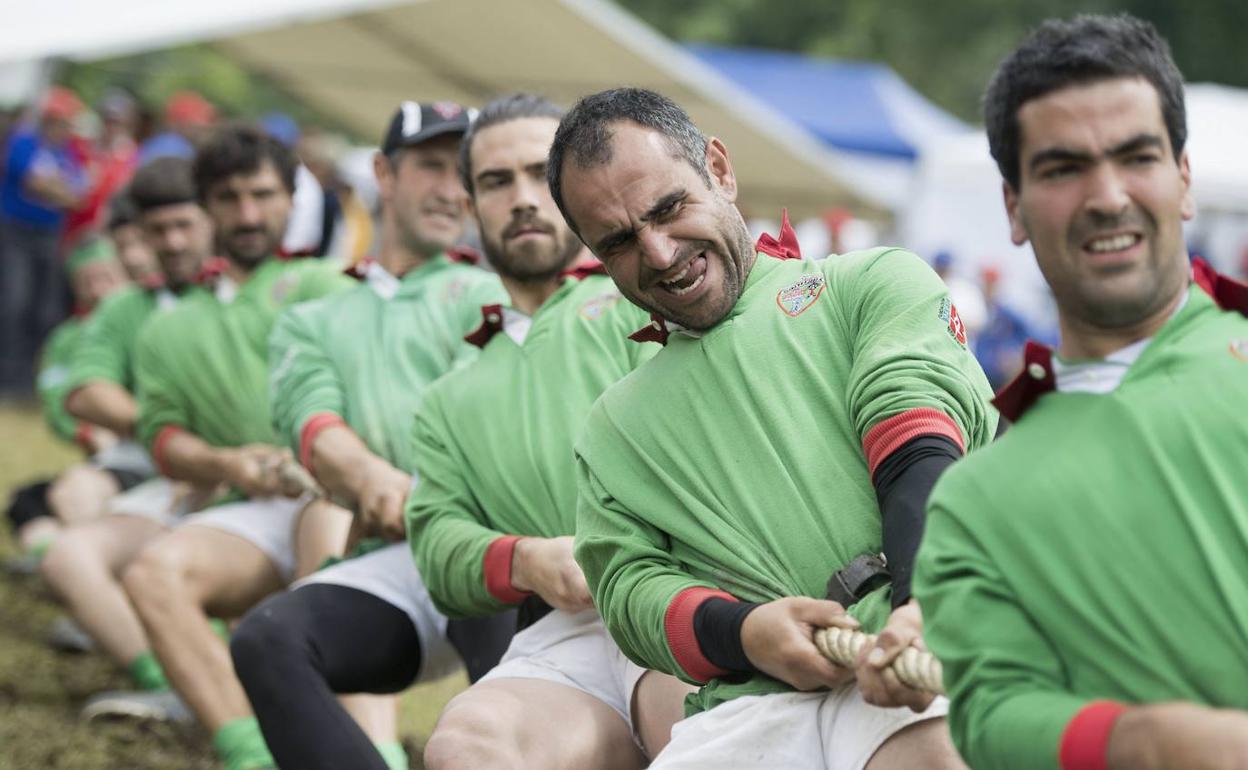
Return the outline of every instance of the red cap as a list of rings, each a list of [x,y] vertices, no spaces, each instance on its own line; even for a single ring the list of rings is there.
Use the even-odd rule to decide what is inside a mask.
[[[48,90],[44,98],[41,109],[42,117],[66,120],[73,120],[83,109],[83,104],[76,94],[70,89],[60,86],[52,86]]]
[[[216,108],[199,94],[193,91],[179,91],[172,95],[167,102],[164,115],[166,123],[173,125],[198,125],[205,126],[214,123],[217,118]]]

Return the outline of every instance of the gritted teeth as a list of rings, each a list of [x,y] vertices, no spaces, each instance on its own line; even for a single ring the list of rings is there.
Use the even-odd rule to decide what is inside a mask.
[[[670,278],[658,282],[662,288],[678,296],[687,293],[700,284],[705,275],[704,260],[699,263],[699,258],[704,256],[700,254],[686,262],[677,274]],[[702,269],[694,269],[699,266]]]
[[[1118,234],[1120,235],[1108,236],[1094,239],[1089,242],[1087,246],[1088,250],[1093,252],[1100,253],[1123,250],[1132,246],[1140,240],[1140,236],[1133,234]]]
[[[667,290],[672,294],[677,297],[685,295],[700,286],[705,279],[705,272],[697,276],[691,284],[685,287],[678,287],[667,285]]]

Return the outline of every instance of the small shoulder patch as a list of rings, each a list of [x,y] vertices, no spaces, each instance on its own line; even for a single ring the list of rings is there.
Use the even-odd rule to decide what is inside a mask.
[[[820,297],[825,287],[825,280],[823,276],[818,274],[806,274],[793,283],[781,289],[776,296],[777,305],[788,315],[792,317],[797,317],[811,307]]]
[[[617,292],[612,291],[601,294],[587,301],[581,306],[580,315],[589,320],[597,320],[608,309],[617,303],[623,297]]]
[[[1235,339],[1230,342],[1229,350],[1232,356],[1241,361],[1248,362],[1248,339]]]
[[[947,324],[946,329],[950,336],[963,348],[967,348],[967,337],[965,327],[955,307],[947,296],[942,300],[938,316],[941,321]]]

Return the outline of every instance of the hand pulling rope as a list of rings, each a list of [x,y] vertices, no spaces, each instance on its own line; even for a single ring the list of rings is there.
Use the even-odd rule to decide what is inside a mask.
[[[940,695],[945,694],[942,681],[942,669],[940,661],[929,652],[908,646],[891,664],[892,669],[902,683],[914,689]],[[876,637],[859,631],[833,627],[816,630],[814,636],[815,645],[825,657],[838,665],[851,668],[855,666],[857,658],[864,645]]]

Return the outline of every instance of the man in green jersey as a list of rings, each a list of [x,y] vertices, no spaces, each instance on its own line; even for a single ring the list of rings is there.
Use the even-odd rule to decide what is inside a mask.
[[[138,412],[133,350],[140,330],[150,316],[170,311],[181,296],[192,289],[194,279],[212,249],[212,227],[195,194],[190,161],[178,157],[153,160],[138,171],[131,184],[129,196],[136,208],[136,220],[161,266],[161,280],[129,287],[102,304],[84,331],[83,341],[70,362],[67,409],[81,419],[104,427],[121,437],[134,438]],[[145,543],[171,526],[176,507],[192,499],[190,490],[158,475],[121,494],[99,500],[104,516],[76,525],[57,540],[40,567],[43,576],[63,600],[76,621],[116,662],[125,667],[141,690],[167,691],[168,685],[150,649],[144,631],[120,583],[120,572]],[[108,692],[89,701],[84,713],[89,716],[108,712],[120,695]]]
[[[374,550],[323,569],[249,612],[230,643],[234,662],[276,761],[285,768],[407,768],[407,758],[394,733],[396,697],[351,698],[349,711],[360,718],[362,729],[335,700],[335,693],[397,693],[416,681],[439,678],[459,665],[444,616],[433,608],[404,540],[403,503],[413,483],[410,441],[411,423],[428,385],[476,353],[462,338],[480,322],[480,307],[506,299],[498,278],[470,263],[476,255],[454,247],[466,226],[466,194],[456,169],[457,148],[473,113],[458,104],[404,102],[392,118],[374,163],[381,204],[381,243],[377,258],[352,269],[361,282],[357,288],[289,309],[279,320],[269,341],[274,419],[283,438],[328,490],[355,510],[364,531],[380,538]],[[496,662],[511,634],[507,618],[500,618],[493,641],[494,652],[468,670],[474,679]]]
[[[568,268],[589,256],[560,218],[544,181],[546,156],[562,110],[541,97],[521,94],[500,98],[485,107],[462,144],[460,163],[487,254],[511,296],[511,307],[494,305],[481,309],[482,326],[468,338],[484,349],[476,363],[448,375],[429,390],[416,420],[414,452],[419,483],[408,499],[407,512],[412,552],[435,606],[452,617],[484,616],[520,604],[523,624],[499,666],[449,705],[426,747],[425,762],[429,768],[637,768],[645,763],[640,743],[653,752],[664,744],[687,688],[669,676],[651,675],[625,659],[607,635],[570,550],[576,512],[572,443],[593,400],[606,388],[654,354],[656,346],[631,342],[626,336],[645,316],[623,300],[596,263],[570,272]]]
[[[1084,17],[1041,24],[1000,64],[983,100],[990,147],[1002,175],[1005,203],[1015,243],[1029,242],[1058,306],[1061,336],[1057,351],[1030,343],[1024,371],[994,402],[1014,424],[1000,441],[950,470],[934,490],[914,586],[928,620],[926,640],[943,662],[954,742],[972,767],[990,770],[1234,768],[1248,765],[1248,558],[1248,496],[1243,479],[1248,448],[1248,287],[1217,275],[1206,263],[1189,261],[1182,224],[1193,215],[1182,76],[1153,25],[1127,16]]]
[[[801,259],[790,227],[753,245],[735,203],[736,181],[724,144],[701,133],[677,105],[650,90],[618,89],[586,97],[564,118],[552,147],[548,172],[555,201],[628,298],[653,312],[653,321],[637,336],[664,341],[665,349],[597,401],[578,444],[580,496],[575,550],[606,624],[622,649],[640,663],[704,685],[653,767],[945,768],[958,765],[941,718],[945,703],[912,703],[924,712],[874,706],[895,700],[879,667],[919,635],[918,609],[909,599],[909,574],[922,526],[923,502],[936,476],[966,450],[990,441],[995,428],[986,380],[967,348],[964,330],[939,278],[914,255],[886,247],[814,261]],[[818,654],[812,628],[836,625],[883,632],[882,643],[856,669],[839,669]]]
[[[290,210],[296,160],[282,144],[254,128],[225,127],[199,150],[193,165],[195,186],[225,257],[205,279],[205,286],[185,295],[171,311],[149,319],[138,337],[135,358],[140,406],[138,433],[162,474],[201,486],[226,484],[241,501],[187,516],[171,531],[148,543],[123,572],[123,582],[169,681],[213,734],[214,743],[229,770],[273,765],[241,688],[235,679],[226,644],[208,624],[208,614],[233,618],[290,581],[295,571],[295,529],[304,501],[286,495],[294,493],[281,471],[290,451],[280,447],[271,425],[268,391],[268,334],[283,308],[351,286],[334,265],[315,260],[284,262],[275,258]]]

